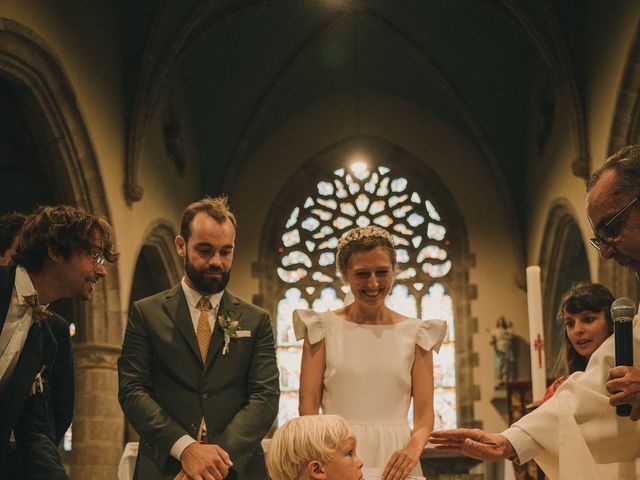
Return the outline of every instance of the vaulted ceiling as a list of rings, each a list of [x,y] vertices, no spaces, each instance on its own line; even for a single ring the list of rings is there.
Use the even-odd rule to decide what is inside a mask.
[[[146,122],[165,86],[180,84],[190,113],[207,192],[215,193],[224,189],[254,149],[279,125],[311,105],[338,92],[372,89],[396,96],[427,109],[468,136],[476,144],[507,189],[518,210],[522,210],[525,149],[534,94],[550,119],[556,94],[568,98],[579,133],[582,128],[581,103],[586,2],[539,0],[238,0],[202,2],[182,0],[121,1],[125,97],[129,122],[129,166],[134,168]],[[585,145],[577,145],[578,150],[588,158]]]
[[[520,214],[524,211],[524,164],[533,111],[541,114],[543,123],[552,121],[557,98],[562,98],[576,133],[578,157],[588,158],[584,128],[583,102],[585,50],[584,43],[588,2],[567,0],[168,0],[121,0],[118,6],[127,142],[127,197],[133,203],[144,193],[137,187],[138,167],[143,141],[153,114],[166,106],[160,103],[167,91],[178,90],[182,111],[187,111],[206,193],[223,192],[257,147],[283,123],[319,101],[341,92],[380,91],[420,106],[450,124],[474,142]],[[3,109],[6,118],[13,110]]]

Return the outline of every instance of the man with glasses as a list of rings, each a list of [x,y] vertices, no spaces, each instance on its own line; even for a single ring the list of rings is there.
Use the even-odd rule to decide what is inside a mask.
[[[57,355],[58,345],[50,325],[53,314],[46,309],[47,304],[62,298],[89,300],[98,281],[106,275],[104,261],[114,262],[119,255],[113,251],[110,226],[105,220],[73,207],[63,206],[47,206],[38,208],[25,222],[13,261],[15,266],[0,266],[0,478],[51,479],[68,479],[53,440],[55,436],[48,417],[50,407],[46,399],[46,390]]]
[[[551,480],[570,478],[595,479],[607,478],[624,479],[636,479],[635,460],[640,455],[640,425],[635,421],[640,415],[640,367],[614,367],[614,339],[610,337],[592,354],[585,372],[575,372],[557,391],[553,397],[500,434],[491,434],[478,429],[457,429],[432,433],[431,442],[441,449],[460,452],[477,459],[492,461],[506,458],[523,463],[534,458]],[[606,161],[590,178],[587,185],[586,215],[594,233],[590,242],[605,260],[613,259],[621,265],[637,273],[640,267],[640,145],[624,148]],[[631,418],[617,416],[613,405],[632,404]],[[640,353],[637,323],[635,343],[636,359]]]
[[[591,177],[587,186],[587,216],[594,233],[589,242],[599,250],[601,257],[606,260],[612,259],[637,274],[640,270],[640,200],[640,146],[627,146],[608,159]],[[606,387],[610,395],[610,405],[630,404],[632,408],[630,418],[636,422],[640,417],[640,366],[616,367],[610,371]]]

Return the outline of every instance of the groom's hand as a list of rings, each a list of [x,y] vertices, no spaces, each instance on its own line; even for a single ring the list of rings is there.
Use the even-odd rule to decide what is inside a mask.
[[[229,470],[233,464],[227,452],[218,445],[214,444],[210,444],[192,443],[184,449],[181,455],[180,460],[184,474],[191,480],[221,480],[227,477]],[[181,473],[175,478],[180,478]]]

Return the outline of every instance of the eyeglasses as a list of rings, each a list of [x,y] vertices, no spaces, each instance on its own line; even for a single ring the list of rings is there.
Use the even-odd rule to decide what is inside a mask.
[[[611,245],[620,234],[626,224],[626,220],[616,223],[614,223],[619,217],[639,200],[640,196],[636,196],[600,228],[596,229],[595,234],[589,241],[592,246],[600,251],[602,243],[609,245]]]
[[[92,260],[95,266],[96,265],[104,265],[105,261],[105,259],[104,252],[99,251],[94,253],[88,252],[87,253]]]

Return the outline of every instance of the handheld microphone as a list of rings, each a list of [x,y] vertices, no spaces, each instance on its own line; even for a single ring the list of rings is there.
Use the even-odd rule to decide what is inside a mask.
[[[624,296],[615,300],[611,307],[611,314],[614,325],[615,353],[615,366],[633,366],[633,318],[636,312],[636,307],[633,300]],[[616,406],[616,414],[619,416],[629,416],[631,411],[631,405],[626,404]]]

